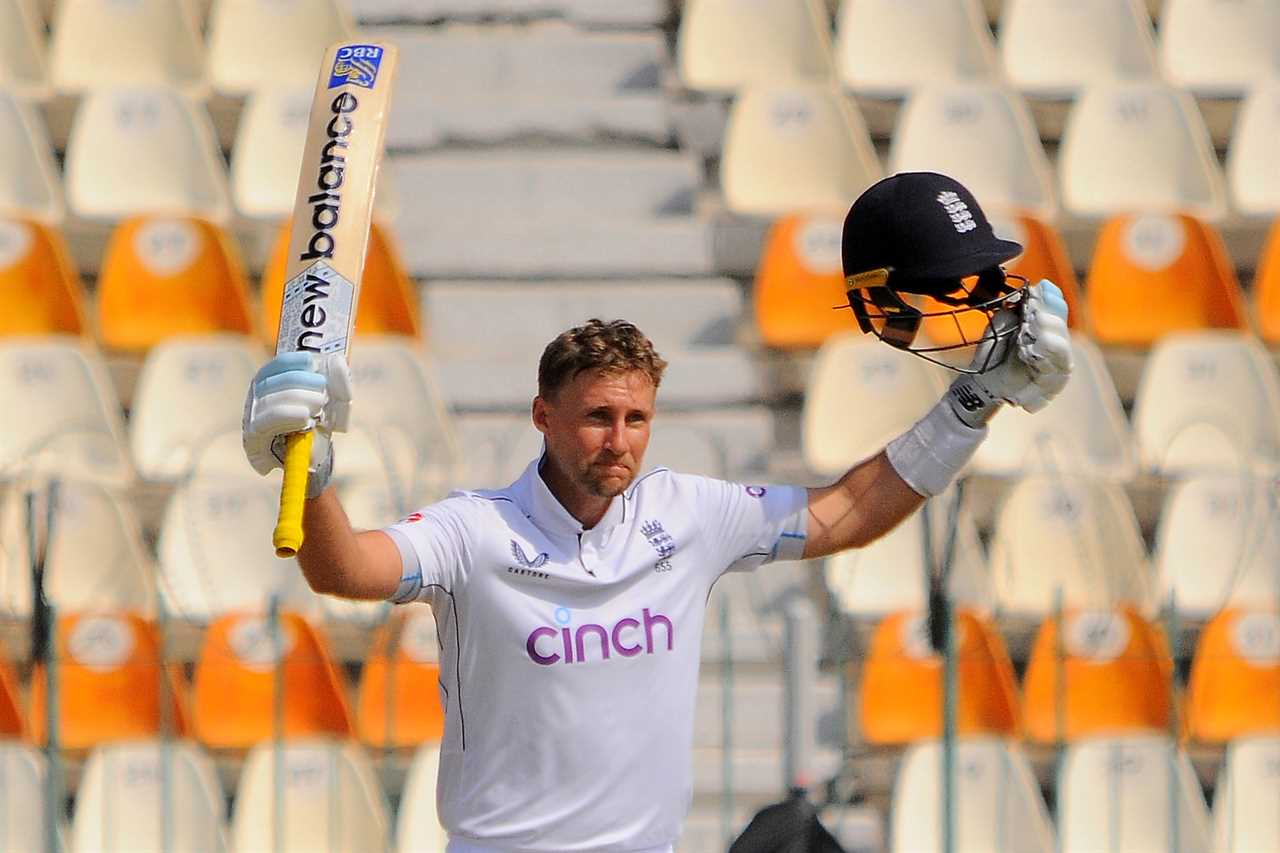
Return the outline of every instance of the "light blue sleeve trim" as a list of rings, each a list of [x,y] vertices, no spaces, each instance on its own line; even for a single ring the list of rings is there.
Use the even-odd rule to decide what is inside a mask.
[[[770,557],[770,561],[790,561],[802,559],[807,539],[808,489],[794,487],[800,494],[799,506],[786,520]]]
[[[422,568],[417,552],[408,538],[400,531],[394,528],[384,528],[383,531],[392,539],[400,553],[402,561],[401,581],[396,591],[388,600],[394,604],[403,604],[419,600],[423,585]]]

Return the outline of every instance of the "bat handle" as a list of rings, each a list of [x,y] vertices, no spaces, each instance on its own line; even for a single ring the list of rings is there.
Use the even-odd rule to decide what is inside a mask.
[[[295,556],[303,541],[303,512],[309,473],[309,466],[314,435],[311,431],[289,434],[286,440],[283,470],[284,474],[281,492],[278,518],[273,534],[276,557],[287,558]]]

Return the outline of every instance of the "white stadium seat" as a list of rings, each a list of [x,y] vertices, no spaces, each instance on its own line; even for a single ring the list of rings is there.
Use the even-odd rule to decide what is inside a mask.
[[[1211,331],[1168,334],[1154,347],[1145,364],[1135,399],[1132,421],[1142,468],[1161,474],[1172,475],[1210,471],[1249,471],[1273,473],[1280,468],[1280,379],[1266,351],[1257,340],[1241,332]]]
[[[292,88],[279,87],[258,90],[248,96],[238,124],[230,162],[231,191],[237,211],[250,218],[282,218],[291,214],[297,187],[297,180],[314,87],[300,85]]]
[[[842,474],[853,464],[878,452],[887,442],[911,426],[936,403],[943,390],[941,369],[915,356],[887,346],[871,336],[851,333],[829,337],[817,354],[807,382],[803,414],[802,451],[808,468],[824,474]]]
[[[397,850],[401,853],[445,853],[448,840],[447,834],[441,826],[436,807],[437,799],[436,794],[439,763],[439,744],[424,744],[415,751],[402,792],[396,826]]]
[[[190,0],[138,0],[122,3],[117,0],[63,0],[55,9],[49,57],[51,82],[60,93],[76,94],[99,88],[158,85],[175,87],[196,98],[207,94],[197,12]]]
[[[1280,81],[1270,79],[1256,81],[1238,110],[1226,162],[1227,175],[1234,208],[1249,216],[1270,217],[1280,214],[1280,170],[1275,167],[1274,142],[1280,135]]]
[[[6,404],[0,407],[0,480],[10,480],[26,474],[55,474],[121,486],[131,484],[134,474],[124,440],[119,403],[106,368],[99,355],[76,337],[54,336],[42,338],[9,338],[0,343],[0,391]]]
[[[1069,99],[1091,85],[1117,80],[1150,78],[1156,76],[1155,49],[1150,18],[1143,0],[1075,0],[1071,2],[1056,0],[1006,0],[1002,8],[999,45],[1007,75],[1014,86],[1031,96]]]
[[[1086,337],[1076,334],[1072,339],[1074,368],[1066,387],[1045,409],[1034,414],[1007,406],[990,422],[988,438],[979,447],[973,458],[973,470],[978,473],[1006,477],[1036,471],[1063,471],[1122,482],[1130,481],[1138,473],[1136,452],[1119,396],[1100,350]]]
[[[1168,0],[1161,11],[1160,38],[1160,55],[1165,74],[1172,84],[1201,96],[1218,97],[1240,97],[1260,81],[1280,75],[1280,6],[1269,0]]]
[[[65,216],[65,207],[52,147],[43,121],[31,105],[13,93],[0,88],[0,209],[9,215],[29,216],[48,224],[60,224]]]
[[[46,844],[44,815],[47,771],[45,757],[35,748],[19,742],[0,743],[0,849],[14,853],[46,853],[51,847]],[[59,838],[52,849],[59,849],[63,839]]]
[[[227,849],[224,822],[225,802],[214,764],[198,746],[184,741],[135,741],[99,746],[89,755],[77,791],[70,846],[71,853],[136,853],[140,851],[193,850],[221,853]]]
[[[66,150],[66,188],[70,209],[78,216],[92,220],[117,219],[136,214],[196,215],[222,224],[230,215],[230,204],[222,162],[208,115],[174,89],[153,87],[93,91],[82,100],[73,122]]]
[[[741,91],[732,105],[724,137],[720,179],[726,204],[734,213],[771,217],[797,212],[843,212],[861,192],[881,176],[881,170],[865,126],[854,102],[829,82],[778,82],[752,86]]]
[[[1226,213],[1225,184],[1198,108],[1190,95],[1157,82],[1096,85],[1084,91],[1067,115],[1058,162],[1063,205],[1068,212],[1081,217],[1100,217],[1136,211],[1165,212],[1184,211],[1209,221],[1220,220]]]
[[[86,483],[64,480],[59,485],[52,540],[48,546],[44,585],[46,597],[62,613],[96,609],[129,610],[151,617],[156,611],[156,575],[143,543],[140,526],[130,507],[108,489]],[[32,579],[27,536],[25,489],[11,488],[0,511],[0,612],[9,618],[29,619],[32,605]],[[37,530],[44,531],[48,493],[42,491],[35,504]]]
[[[836,56],[841,82],[859,93],[877,97],[902,97],[919,85],[941,83],[970,78],[992,78],[997,72],[995,47],[979,0],[847,0],[841,4],[837,22]]]
[[[652,431],[644,458],[645,468],[665,467],[678,472],[696,474],[728,480],[727,449],[712,431],[693,423],[671,422],[664,417],[660,425]]]
[[[232,851],[245,853],[268,850],[287,853],[321,850],[349,853],[385,850],[391,841],[387,806],[371,763],[359,746],[352,742],[321,740],[300,740],[274,744],[268,741],[250,749],[240,778],[231,825]],[[274,769],[278,760],[283,777],[278,780]]]
[[[541,455],[543,447],[543,437],[533,426],[528,413],[516,414],[506,413],[460,414],[457,421],[466,464],[465,489],[499,489],[513,483],[523,472],[530,462]]]
[[[1209,818],[1204,798],[1189,758],[1161,733],[1085,739],[1068,746],[1059,781],[1058,849],[1065,853],[1095,853],[1100,850],[1121,850],[1142,853],[1173,850],[1177,853],[1208,853],[1211,849]]]
[[[693,749],[693,785],[695,797],[717,796],[730,800],[763,803],[784,798],[788,788],[786,776],[784,751],[780,748],[747,747],[733,750],[731,754],[729,777],[725,777],[724,754],[720,749]],[[816,749],[813,758],[813,779],[827,779],[834,775],[841,765],[841,755],[836,749]]]
[[[662,24],[671,13],[667,0],[351,0],[350,5],[354,14],[362,21],[413,21],[432,22],[443,19],[477,20],[497,17],[504,19],[530,19],[557,16],[586,27],[653,27]]]
[[[130,420],[131,451],[140,476],[149,481],[169,481],[180,479],[199,466],[215,437],[239,431],[245,390],[265,357],[255,340],[239,335],[219,335],[215,336],[170,338],[149,350],[134,394]],[[250,470],[246,460],[241,467],[246,473]]]
[[[43,21],[36,0],[0,0],[0,89],[33,100],[44,100],[50,93],[44,48]]]
[[[682,11],[677,43],[678,66],[681,80],[688,89],[728,94],[748,85],[767,84],[798,79],[828,80],[834,70],[829,20],[825,5],[819,0],[752,0],[689,0]]]
[[[332,0],[295,0],[285,3],[268,0],[214,0],[208,18],[208,72],[215,90],[228,95],[244,95],[261,88],[299,84],[315,86],[322,57],[329,44],[350,34],[352,25],[342,5]]]
[[[1038,475],[1023,479],[1010,491],[998,512],[989,556],[998,613],[1009,617],[1039,619],[1052,614],[1060,591],[1063,608],[1110,608],[1129,603],[1147,614],[1154,604],[1148,561],[1138,524],[1126,493],[1119,485],[1102,481]]]
[[[1030,763],[1018,744],[995,737],[967,737],[956,742],[953,772],[955,849],[1004,853],[1053,853],[1055,848],[1052,824]],[[895,853],[920,853],[943,850],[945,814],[942,805],[943,747],[937,740],[913,743],[905,753],[894,787],[891,822],[891,850]]]
[[[216,474],[198,476],[179,485],[166,506],[157,545],[160,578],[167,611],[174,617],[203,624],[234,611],[265,612],[272,596],[280,596],[283,606],[306,613],[315,612],[316,598],[307,587],[296,561],[275,558],[269,543],[279,508],[279,478],[264,479],[250,470],[242,475]]]
[[[1161,602],[1171,602],[1181,617],[1204,621],[1228,606],[1250,610],[1266,610],[1280,605],[1280,520],[1271,481],[1232,474],[1194,476],[1175,483],[1166,499],[1157,533],[1155,555]]]
[[[1214,850],[1220,853],[1252,853],[1256,851],[1280,849],[1280,826],[1274,806],[1280,796],[1280,738],[1272,735],[1260,735],[1236,739],[1228,745],[1215,790],[1213,816],[1215,826]]]
[[[1055,218],[1057,205],[1053,177],[1030,112],[1020,96],[992,84],[970,83],[945,86],[924,86],[911,92],[899,116],[889,153],[889,172],[934,171],[953,176],[971,190],[986,209],[1020,210],[1047,220]]]

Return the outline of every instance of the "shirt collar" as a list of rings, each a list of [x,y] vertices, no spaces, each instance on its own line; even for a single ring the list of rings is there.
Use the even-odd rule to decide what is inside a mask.
[[[521,503],[536,525],[547,533],[576,537],[580,535],[594,536],[607,533],[624,520],[627,516],[625,493],[612,498],[604,515],[591,530],[585,530],[580,521],[569,512],[552,493],[541,476],[539,469],[545,456],[545,448],[543,453],[529,464],[515,486]]]

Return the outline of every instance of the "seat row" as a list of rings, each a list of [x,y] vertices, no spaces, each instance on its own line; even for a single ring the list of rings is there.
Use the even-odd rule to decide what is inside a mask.
[[[817,0],[771,0],[746,4],[732,0],[691,0],[684,5],[678,36],[679,72],[684,84],[695,91],[733,91],[748,83],[799,77],[836,79],[855,92],[878,97],[900,97],[917,87],[951,80],[1004,78],[1024,93],[1053,98],[1071,97],[1092,83],[1118,79],[1163,78],[1202,95],[1238,97],[1257,81],[1280,72],[1280,12],[1266,2],[1223,3],[1212,0],[1165,0],[1161,9],[1158,44],[1143,0],[1087,0],[1066,4],[1045,0],[1005,0],[1000,11],[997,47],[980,0],[927,0],[906,5],[888,0],[843,0],[836,16],[834,46],[826,4]]]

